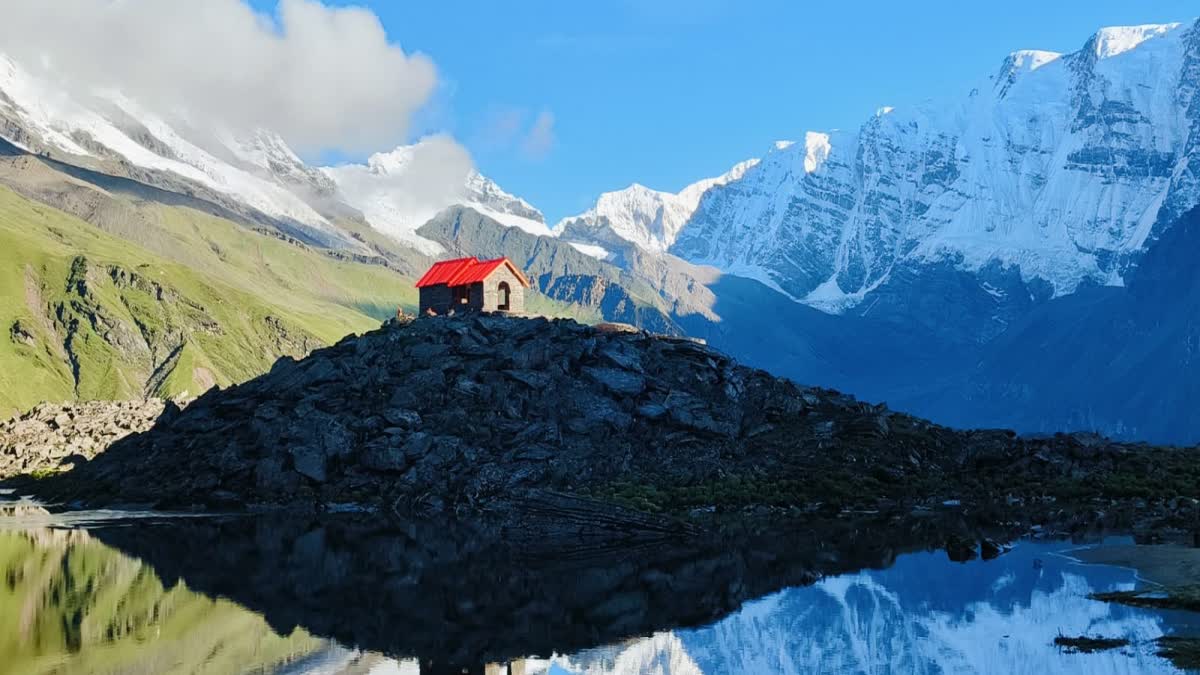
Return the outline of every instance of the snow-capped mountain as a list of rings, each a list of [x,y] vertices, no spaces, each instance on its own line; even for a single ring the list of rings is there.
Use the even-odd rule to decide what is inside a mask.
[[[671,247],[680,231],[696,211],[702,197],[709,189],[740,179],[759,160],[747,160],[736,165],[723,175],[699,181],[688,186],[678,193],[670,193],[651,189],[636,183],[625,189],[602,194],[592,208],[580,215],[563,219],[554,228],[555,233],[567,240],[604,247],[631,243],[651,252],[665,252]]]
[[[465,153],[449,139],[435,136],[389,152],[373,154],[365,164],[347,164],[322,170],[334,182],[348,203],[361,211],[372,226],[430,255],[442,253],[441,245],[418,236],[415,231],[446,207],[457,204],[469,206],[506,226],[517,227],[537,235],[551,235],[542,213],[523,200],[504,191],[493,181],[475,171]]]
[[[297,194],[271,177],[265,177],[252,166],[240,166],[219,155],[231,151],[215,141],[202,146],[150,111],[115,91],[71,93],[27,71],[11,59],[0,54],[0,135],[31,152],[43,153],[73,163],[126,175],[174,191],[217,196],[267,217],[301,227],[331,241],[343,239],[329,221]],[[253,154],[237,145],[232,151],[248,158]],[[266,163],[266,155],[256,159]]]
[[[551,233],[540,211],[475,171],[467,152],[448,138],[437,136],[371,156],[366,164],[319,168],[307,165],[277,133],[262,128],[246,134],[170,121],[116,91],[68,92],[49,78],[37,75],[0,53],[0,136],[25,150],[84,167],[135,179],[163,189],[205,199],[249,216],[270,219],[325,245],[353,249],[362,246],[339,227],[336,220],[350,209],[359,211],[373,227],[427,254],[439,254],[441,247],[412,233],[446,206],[463,203],[504,224],[547,236]]]
[[[964,97],[901,109],[883,108],[855,132],[809,133],[804,143],[780,144],[739,179],[709,189],[669,250],[683,258],[765,281],[796,299],[834,312],[854,305],[890,279],[895,271],[945,263],[970,272],[991,268],[1018,270],[1025,283],[1047,283],[1052,295],[1069,294],[1085,281],[1120,286],[1131,263],[1157,233],[1155,227],[1200,202],[1197,149],[1200,144],[1200,27],[1191,23],[1102,29],[1072,55],[1022,50],[1005,58],[1000,70]]]

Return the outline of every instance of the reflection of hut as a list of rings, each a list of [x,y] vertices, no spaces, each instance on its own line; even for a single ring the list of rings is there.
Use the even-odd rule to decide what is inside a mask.
[[[417,281],[416,285],[420,293],[420,313],[444,314],[451,310],[460,311],[508,312],[519,313],[524,312],[524,292],[531,284],[518,268],[506,258],[483,261],[471,257],[437,262]]]
[[[527,672],[525,659],[518,659],[505,665],[497,663],[487,664],[484,669],[484,675],[526,675]]]

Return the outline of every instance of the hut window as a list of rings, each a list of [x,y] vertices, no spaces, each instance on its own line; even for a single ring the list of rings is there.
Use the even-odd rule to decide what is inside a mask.
[[[453,288],[453,304],[469,304],[469,286],[457,286]]]
[[[500,282],[498,286],[498,305],[497,309],[501,311],[506,311],[510,309],[510,296],[511,292],[508,282]]]

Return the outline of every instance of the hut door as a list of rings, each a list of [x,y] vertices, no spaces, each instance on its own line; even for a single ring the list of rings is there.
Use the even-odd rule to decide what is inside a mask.
[[[457,286],[453,288],[453,305],[465,305],[469,303],[470,291],[469,286]]]
[[[510,285],[506,282],[501,282],[498,286],[498,304],[497,309],[500,311],[508,311],[510,308]]]

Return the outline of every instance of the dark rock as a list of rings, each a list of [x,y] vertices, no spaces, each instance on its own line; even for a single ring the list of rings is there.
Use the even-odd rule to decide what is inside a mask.
[[[654,403],[641,404],[637,409],[637,413],[641,416],[650,420],[656,420],[661,418],[666,415],[668,411],[666,407],[660,404]]]
[[[542,389],[550,384],[551,378],[547,375],[540,372],[528,370],[509,370],[504,373],[512,379],[522,383],[533,389]]]
[[[713,409],[701,398],[677,390],[671,392],[663,404],[673,421],[683,426],[702,431],[734,437],[737,433],[737,427],[729,422],[716,419],[713,414]]]
[[[322,447],[317,444],[297,445],[290,446],[289,450],[293,459],[295,470],[299,473],[319,483],[327,480],[327,456]]]
[[[590,379],[600,384],[611,393],[626,396],[638,396],[645,388],[645,378],[638,374],[612,368],[594,367],[583,367],[583,373]]]
[[[391,439],[375,441],[364,449],[362,460],[363,466],[378,471],[404,471],[411,463],[402,446],[391,444]]]
[[[621,343],[604,348],[599,352],[599,356],[604,360],[616,367],[621,369],[638,373],[644,373],[641,355],[636,351]]]
[[[403,454],[409,463],[420,461],[427,455],[434,442],[434,438],[431,434],[424,432],[415,432],[406,440],[401,449]]]
[[[402,408],[390,408],[383,413],[383,417],[390,423],[401,427],[410,428],[416,428],[421,425],[422,419],[419,413],[413,410]]]

